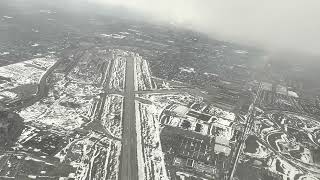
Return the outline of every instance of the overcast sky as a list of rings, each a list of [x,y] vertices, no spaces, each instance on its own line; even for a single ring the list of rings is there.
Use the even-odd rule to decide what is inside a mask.
[[[259,45],[269,49],[289,49],[311,53],[320,55],[320,0],[88,0],[88,1],[101,3],[107,6],[113,5],[120,6],[145,15],[149,19],[152,17],[169,23],[172,22],[180,24],[208,34],[215,38],[231,41],[240,42],[253,45]]]

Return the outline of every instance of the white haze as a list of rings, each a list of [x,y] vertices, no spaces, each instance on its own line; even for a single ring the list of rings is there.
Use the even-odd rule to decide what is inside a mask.
[[[197,31],[204,32],[212,37],[234,42],[262,46],[271,50],[291,50],[320,55],[320,0],[87,0],[94,3],[99,3],[108,6],[119,6],[131,11],[137,12],[143,15],[150,20],[151,18],[169,23],[179,24]]]

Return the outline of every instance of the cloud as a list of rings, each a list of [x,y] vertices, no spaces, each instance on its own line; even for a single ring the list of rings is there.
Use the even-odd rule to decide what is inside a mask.
[[[206,33],[214,38],[254,45],[259,45],[272,50],[285,49],[317,54],[320,55],[320,20],[320,12],[318,7],[320,7],[320,1],[316,0],[309,0],[305,1],[299,0],[209,0],[89,0],[87,1],[102,4],[108,6],[119,6],[131,11],[140,13],[149,19],[151,18],[168,23],[173,22],[186,27],[190,27],[194,30]]]

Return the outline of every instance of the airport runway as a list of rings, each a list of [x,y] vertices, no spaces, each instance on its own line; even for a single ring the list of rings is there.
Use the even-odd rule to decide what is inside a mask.
[[[138,175],[137,152],[137,139],[136,128],[135,107],[135,103],[134,80],[134,61],[133,57],[128,57],[126,63],[126,69],[125,92],[124,100],[123,117],[123,123],[122,150],[120,166],[120,180],[138,180]]]

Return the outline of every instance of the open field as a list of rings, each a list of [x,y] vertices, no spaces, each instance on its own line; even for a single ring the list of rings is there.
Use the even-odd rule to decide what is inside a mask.
[[[158,119],[159,115],[159,111],[156,107],[151,105],[147,105],[140,103],[136,102],[136,118],[140,125],[139,130],[141,134],[137,134],[137,136],[142,136],[138,139],[141,139],[140,144],[137,145],[141,147],[142,152],[138,152],[138,166],[140,170],[144,173],[143,176],[139,176],[140,179],[153,180],[159,180],[164,179],[162,180],[168,179],[166,170],[165,166],[164,157],[161,146],[160,137],[160,123]]]
[[[114,61],[113,66],[111,69],[111,75],[109,85],[110,89],[118,91],[124,91],[125,84],[126,62],[126,58],[129,56],[129,52],[127,52],[119,50],[115,50],[111,53],[113,53],[113,57]]]
[[[154,89],[152,80],[151,73],[149,67],[148,62],[140,56],[136,56],[135,59],[135,83],[136,81],[135,91],[151,90]]]
[[[120,139],[121,139],[122,135],[122,128],[123,106],[123,97],[110,95],[106,98],[105,106],[102,114],[101,121],[102,124],[104,128],[108,130],[114,136]]]
[[[42,77],[47,70],[56,63],[57,59],[53,57],[47,57],[45,58],[39,58],[26,61],[1,67],[0,68],[0,101],[3,102],[8,103],[36,95],[38,86]]]

